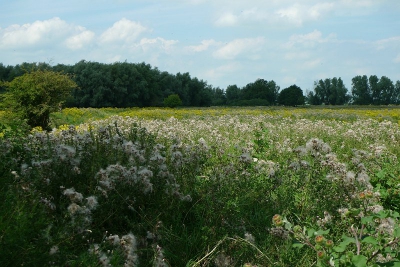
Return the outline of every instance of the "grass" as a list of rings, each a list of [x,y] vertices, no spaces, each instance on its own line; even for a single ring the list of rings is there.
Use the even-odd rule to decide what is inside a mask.
[[[284,108],[256,108],[152,109],[68,109],[52,114],[53,132],[47,133],[35,130],[29,136],[11,135],[0,140],[1,203],[0,208],[0,266],[124,266],[241,266],[329,266],[329,261],[345,266],[375,266],[386,261],[398,264],[398,252],[400,195],[399,166],[400,148],[399,109],[393,108]],[[333,247],[317,244],[315,240],[318,234],[333,242]],[[360,228],[364,242],[357,242]]]

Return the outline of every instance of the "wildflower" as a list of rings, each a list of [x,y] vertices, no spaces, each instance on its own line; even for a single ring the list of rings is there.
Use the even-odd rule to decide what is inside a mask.
[[[315,237],[315,242],[318,244],[323,244],[321,243],[325,242],[325,238],[321,235],[319,235]]]
[[[158,245],[156,247],[156,252],[155,259],[153,265],[153,266],[158,267],[167,267],[169,266],[165,261],[163,249]]]
[[[367,209],[372,212],[374,213],[378,213],[383,210],[383,207],[380,205],[372,205],[374,206],[369,206]]]
[[[120,240],[120,239],[118,235],[110,235],[107,239],[115,246],[119,245],[121,241]]]
[[[91,196],[86,198],[86,204],[89,209],[92,210],[96,209],[98,204],[97,199],[97,197],[95,196]]]
[[[295,225],[293,228],[293,232],[297,233],[301,233],[302,231],[302,227],[298,225]]]
[[[369,185],[369,181],[370,179],[367,173],[365,172],[360,172],[357,176],[357,181],[362,185]]]
[[[333,243],[334,244],[332,240],[326,240],[325,245],[328,249],[329,248],[333,247]]]
[[[317,252],[317,256],[319,259],[323,259],[326,255],[325,251],[319,251]]]
[[[52,246],[49,252],[50,255],[53,255],[59,252],[59,250],[58,246],[54,245],[56,246]]]
[[[231,257],[228,256],[223,253],[219,253],[217,257],[215,258],[214,262],[217,267],[227,267],[232,266],[232,261]]]
[[[250,243],[254,244],[255,243],[255,239],[253,235],[250,233],[246,232],[244,236],[246,237],[244,239]]]
[[[83,198],[83,195],[81,193],[77,192],[76,192],[74,188],[70,188],[65,190],[64,189],[63,194],[66,196],[70,198],[71,202],[81,202]]]
[[[277,214],[273,216],[272,220],[274,225],[277,226],[282,226],[283,224],[282,217],[278,214]]]
[[[342,208],[338,209],[338,212],[342,215],[340,216],[345,217],[349,215],[350,213],[350,211],[346,208]]]
[[[239,157],[239,161],[243,162],[244,163],[251,163],[253,161],[252,158],[249,153],[244,153]]]
[[[135,254],[137,246],[136,239],[134,235],[130,233],[121,237],[120,243],[124,251],[126,259],[125,262],[124,266],[134,266],[137,264],[138,258],[137,260],[137,255]]]
[[[80,206],[75,203],[73,203],[69,205],[68,208],[67,208],[70,214],[73,215],[79,211],[81,210],[81,206]]]

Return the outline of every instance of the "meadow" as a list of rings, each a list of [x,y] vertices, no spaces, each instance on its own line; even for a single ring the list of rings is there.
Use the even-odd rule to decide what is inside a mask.
[[[400,163],[400,108],[393,107],[319,107],[284,108],[279,107],[176,109],[157,108],[131,109],[65,109],[50,116],[54,130],[48,133],[34,128],[29,135],[17,134],[3,126],[0,135],[0,184],[1,188],[0,219],[0,266],[271,266],[400,266]]]

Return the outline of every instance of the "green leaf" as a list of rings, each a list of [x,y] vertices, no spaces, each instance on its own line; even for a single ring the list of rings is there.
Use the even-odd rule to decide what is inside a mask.
[[[364,243],[373,244],[373,245],[377,245],[380,243],[374,238],[375,237],[369,236],[367,237],[361,240],[363,241],[360,242]]]
[[[311,228],[307,230],[307,235],[309,238],[313,236],[316,231],[314,231],[316,230]]]
[[[379,179],[383,179],[385,177],[386,173],[386,171],[384,170],[382,170],[377,173],[376,174],[376,175]]]
[[[294,243],[292,245],[293,248],[299,248],[299,249],[305,246],[303,245],[305,244],[298,242]]]
[[[393,235],[395,238],[399,238],[400,236],[400,227],[396,227],[394,230]]]
[[[391,217],[395,218],[399,218],[400,216],[399,212],[394,211],[391,213]]]
[[[374,217],[372,216],[365,216],[367,217],[362,217],[361,220],[362,224],[366,224],[373,221]]]
[[[367,258],[363,255],[354,255],[352,258],[352,263],[357,267],[363,267],[367,266]]]
[[[338,245],[333,248],[334,251],[339,252],[343,252],[345,251],[347,246],[351,243],[355,243],[355,239],[347,236],[342,236],[343,241]]]
[[[382,219],[387,217],[388,216],[388,212],[386,210],[382,210],[378,212],[375,216],[376,217]]]
[[[323,235],[328,234],[330,230],[328,229],[326,230],[319,230],[313,234],[317,235]]]

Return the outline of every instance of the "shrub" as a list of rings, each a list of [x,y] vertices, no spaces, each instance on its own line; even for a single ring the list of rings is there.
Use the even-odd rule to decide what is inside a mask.
[[[72,81],[68,75],[45,70],[33,70],[22,75],[9,82],[5,82],[6,92],[3,96],[6,109],[19,118],[26,120],[29,126],[33,128],[39,125],[43,129],[49,130],[50,117],[50,113],[56,111],[64,100],[69,96],[72,89],[78,86]]]
[[[164,101],[164,105],[171,108],[175,108],[175,107],[183,105],[182,104],[182,102],[178,94],[172,94],[165,98]]]

